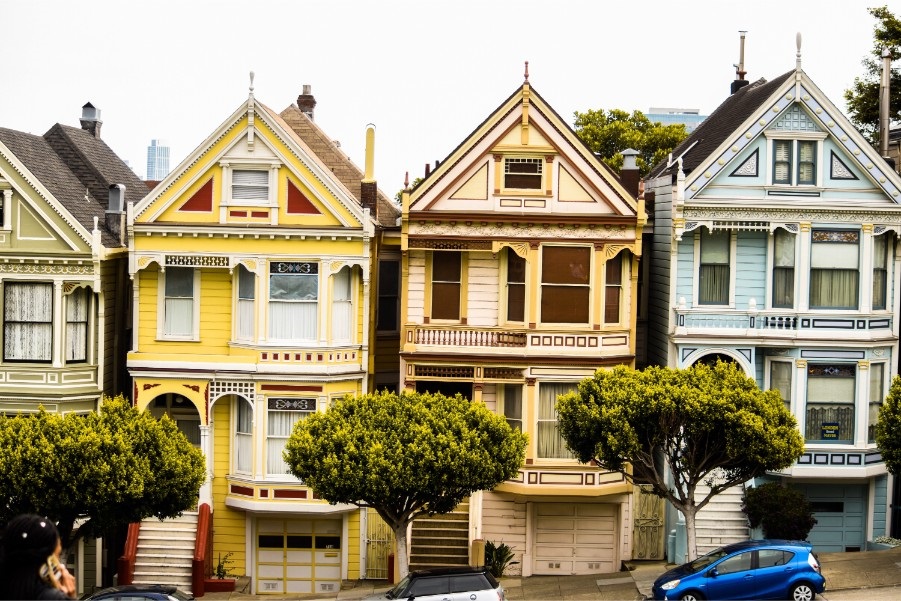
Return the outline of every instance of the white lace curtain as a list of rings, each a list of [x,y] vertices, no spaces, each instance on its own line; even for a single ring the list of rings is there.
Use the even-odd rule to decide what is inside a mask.
[[[4,359],[14,361],[48,361],[52,360],[53,312],[53,285],[48,283],[16,283],[10,282],[4,284]]]

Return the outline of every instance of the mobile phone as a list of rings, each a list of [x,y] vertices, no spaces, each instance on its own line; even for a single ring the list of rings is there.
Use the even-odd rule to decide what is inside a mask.
[[[40,572],[41,578],[48,583],[58,588],[61,586],[62,568],[58,558],[55,554],[51,554],[41,567]]]

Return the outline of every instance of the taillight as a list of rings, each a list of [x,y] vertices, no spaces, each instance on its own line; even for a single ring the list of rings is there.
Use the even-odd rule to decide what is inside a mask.
[[[807,559],[808,564],[818,573],[820,573],[820,566],[817,559],[813,553],[809,553]]]

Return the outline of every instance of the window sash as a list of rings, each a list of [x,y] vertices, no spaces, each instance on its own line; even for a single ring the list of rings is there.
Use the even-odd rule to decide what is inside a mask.
[[[432,286],[431,319],[460,320],[460,306],[462,267],[462,253],[446,251],[434,251],[432,257]]]
[[[816,142],[810,141],[798,141],[798,185],[812,185],[816,183]]]
[[[575,456],[566,448],[564,440],[559,431],[557,423],[558,419],[555,407],[558,395],[567,393],[576,389],[578,384],[572,383],[562,383],[540,382],[539,387],[539,407],[537,419],[537,433],[538,457],[548,459],[571,459]]]
[[[10,361],[50,362],[52,358],[53,318],[53,285],[49,283],[7,282],[4,286],[4,359]]]
[[[788,361],[772,361],[770,364],[770,390],[777,390],[780,394],[785,404],[786,408],[790,411],[792,396],[792,375],[794,368],[793,363]]]
[[[274,476],[287,476],[291,475],[283,458],[284,449],[296,423],[312,413],[308,411],[269,411],[267,417],[267,475]]]
[[[333,278],[332,329],[332,334],[334,342],[350,342],[353,323],[353,310],[351,294],[351,276],[349,267],[343,267]]]
[[[888,255],[889,245],[887,237],[884,233],[883,235],[873,236],[873,277],[872,308],[875,310],[884,310],[887,306],[887,277]]]
[[[774,170],[773,181],[777,184],[792,184],[792,179],[791,167],[792,161],[792,141],[786,140],[776,140],[773,147],[774,157]]]
[[[163,334],[170,336],[191,336],[194,332],[194,269],[187,267],[168,267],[164,274],[164,303],[163,307],[164,315]]]
[[[885,399],[884,378],[885,363],[870,363],[869,370],[869,394],[868,417],[868,443],[875,443],[875,439],[876,425],[878,421],[880,409]]]
[[[232,170],[232,199],[239,200],[267,201],[269,197],[269,175],[268,171],[256,170]]]
[[[794,294],[795,236],[785,230],[777,229],[774,235],[773,254],[772,306],[778,308],[792,308],[794,304]]]
[[[289,302],[272,300],[269,304],[269,339],[275,341],[314,341],[317,336],[318,302],[312,301],[297,301]]]
[[[508,247],[507,254],[507,321],[518,322],[524,322],[525,294],[525,259],[519,256]]]
[[[812,375],[809,370],[819,368],[811,365],[808,369],[806,417],[806,428],[805,437],[806,441],[852,442],[854,438],[854,424],[856,375]],[[824,438],[823,429],[825,424],[837,424],[838,428],[837,438]]]
[[[586,247],[544,246],[542,252],[541,323],[589,323],[590,294],[591,249]]]
[[[398,328],[398,323],[400,267],[400,263],[395,260],[385,260],[379,262],[378,288],[377,331],[384,332],[396,332]]]
[[[89,322],[88,311],[90,303],[89,289],[79,288],[66,297],[66,362],[83,362],[87,360],[88,328]]]
[[[505,384],[503,387],[503,411],[507,422],[513,429],[522,431],[522,386],[517,384]]]
[[[543,160],[539,158],[509,157],[504,160],[504,187],[512,189],[541,189],[542,184]]]
[[[621,307],[623,271],[623,261],[621,253],[612,258],[607,260],[605,268],[605,299],[604,322],[610,324],[616,324],[620,322],[621,316]]]

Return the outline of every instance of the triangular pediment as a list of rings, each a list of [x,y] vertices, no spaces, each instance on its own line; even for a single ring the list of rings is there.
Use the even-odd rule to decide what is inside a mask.
[[[527,84],[514,94],[474,131],[412,192],[409,203],[409,214],[430,213],[453,213],[532,214],[549,218],[555,215],[572,216],[637,216],[639,211],[637,202],[575,135],[569,125]]]
[[[254,101],[243,106],[225,122],[189,157],[178,167],[135,209],[135,223],[186,224],[245,227],[325,228],[362,228],[366,222],[361,204],[278,115]]]

